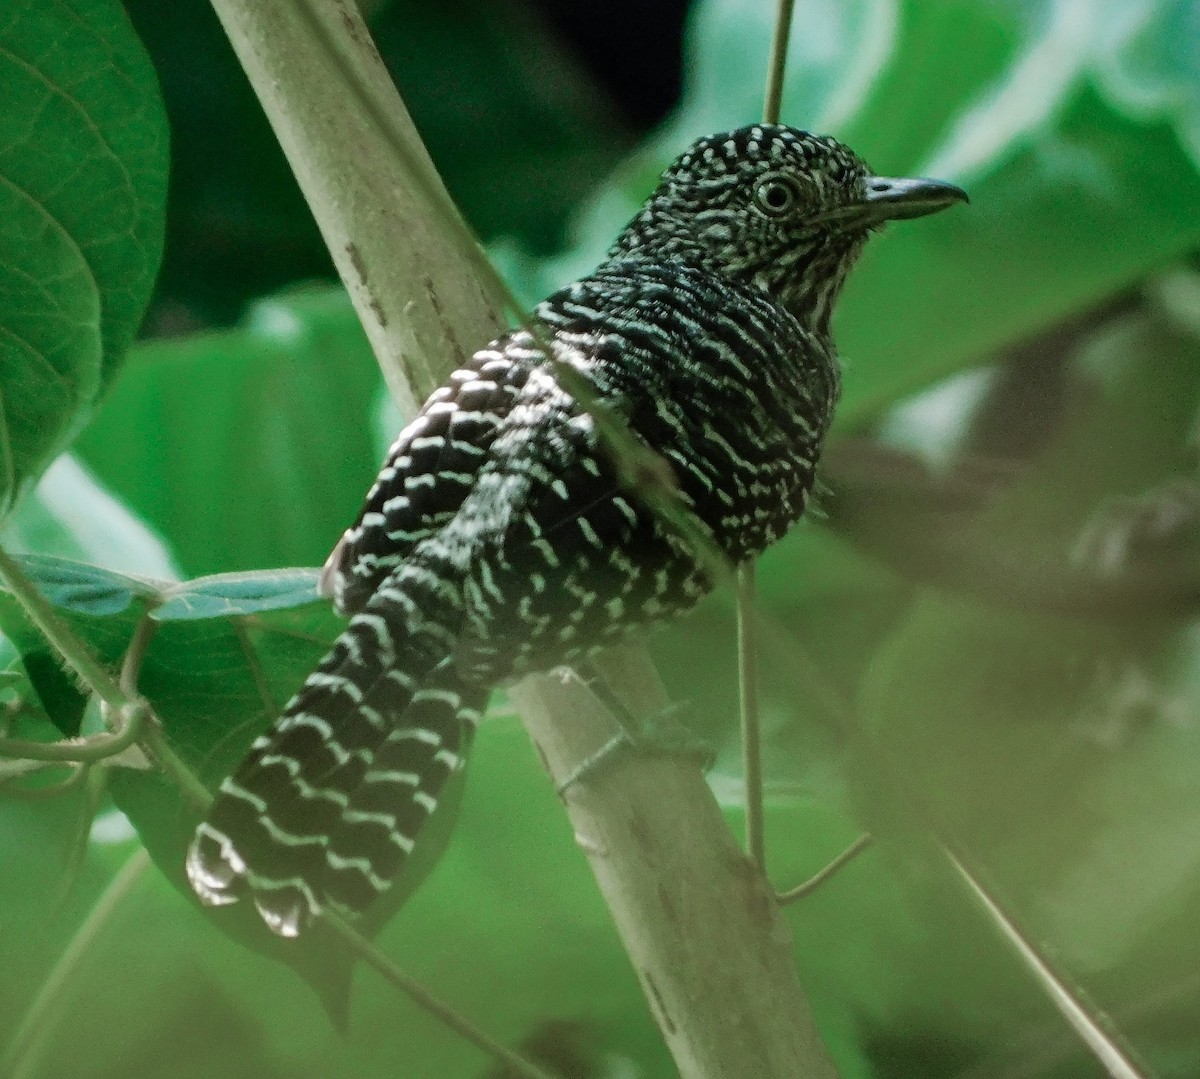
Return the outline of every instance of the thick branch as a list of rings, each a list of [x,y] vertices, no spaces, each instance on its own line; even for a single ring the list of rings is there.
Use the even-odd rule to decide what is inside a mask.
[[[834,1077],[795,974],[791,934],[766,878],[737,844],[697,766],[678,757],[652,757],[629,751],[563,793],[579,844],[587,854],[657,1022],[683,1076],[728,1079],[755,1077]],[[559,782],[619,731],[613,718],[576,678],[553,674],[527,679],[511,691],[552,777]],[[623,704],[630,709],[663,711],[670,702],[644,649],[610,649],[595,662]]]
[[[418,136],[352,0],[270,0],[214,0],[214,7],[297,178],[380,363],[392,395],[404,415],[412,415],[449,369],[495,335],[503,324],[500,302],[474,272],[470,238],[423,148],[413,159],[423,171],[415,178],[390,144],[398,139],[420,149]],[[378,130],[377,116],[384,116],[391,129],[386,134]],[[458,243],[447,243],[443,235],[454,228]],[[359,86],[348,86],[345,72],[352,70]]]
[[[386,372],[394,360],[418,364],[418,374],[388,377],[401,409],[409,415],[430,382],[491,338],[500,324],[499,304],[471,271],[473,240],[440,198],[421,197],[433,168],[353,6],[341,2],[299,3],[295,0],[213,0],[315,213]],[[667,758],[651,760],[628,754],[566,799],[567,809],[682,1075],[710,1079],[833,1076],[796,978],[789,933],[764,882],[735,844],[696,766]],[[515,692],[532,739],[541,748],[552,776],[561,779],[619,728],[616,721],[579,682],[545,677],[526,680]],[[643,653],[634,653],[617,681],[632,713],[649,716],[665,702],[656,675]],[[404,163],[416,163],[422,174],[414,183]],[[309,8],[322,27],[322,37],[312,34]]]

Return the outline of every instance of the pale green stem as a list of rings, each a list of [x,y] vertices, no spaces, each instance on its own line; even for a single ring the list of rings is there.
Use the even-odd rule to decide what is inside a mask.
[[[79,786],[87,776],[89,767],[77,761],[52,763],[29,761],[17,761],[8,766],[0,769],[0,797],[21,801],[39,801],[60,796]],[[52,769],[60,769],[65,766],[71,769],[66,777],[58,782],[40,787],[23,786],[13,782],[14,779],[20,779]]]
[[[737,596],[737,634],[739,697],[743,758],[746,848],[750,856],[762,871],[766,871],[763,783],[760,715],[758,693],[757,648],[755,637],[754,597],[755,591],[755,569],[754,562],[748,561],[739,566]]]
[[[759,707],[754,605],[755,579],[753,560],[744,563],[738,568],[736,592],[737,600],[737,635],[740,715],[742,736],[746,843],[748,853],[765,875],[766,868],[761,735]],[[779,123],[788,46],[794,9],[794,0],[779,0],[771,47],[764,99],[763,122],[769,124]]]
[[[144,617],[127,652],[125,668],[119,681],[93,656],[87,645],[76,636],[10,556],[0,547],[0,579],[16,598],[36,627],[88,689],[99,697],[113,724],[115,731],[54,743],[41,743],[18,739],[0,739],[0,755],[38,761],[93,763],[116,755],[136,742],[147,722],[149,709],[136,693],[136,673],[154,627],[145,628],[150,619]]]
[[[767,124],[778,124],[780,120],[782,97],[788,45],[793,18],[794,0],[779,0],[775,25],[773,34],[764,101],[763,122]]]
[[[814,892],[870,845],[872,838],[869,834],[863,834],[841,853],[815,874],[800,884],[776,896],[778,902],[783,905],[805,898]]]
[[[82,738],[46,743],[17,739],[0,739],[0,756],[30,760],[61,763],[94,763],[117,755],[139,740],[147,718],[147,709],[143,702],[132,702],[118,713],[124,718],[119,732],[97,734]]]

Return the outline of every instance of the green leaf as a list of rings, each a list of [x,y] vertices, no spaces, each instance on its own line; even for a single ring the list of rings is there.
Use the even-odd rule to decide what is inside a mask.
[[[170,748],[212,789],[243,758],[253,738],[267,728],[340,629],[341,622],[323,601],[316,601],[312,572],[261,574],[169,586],[59,559],[26,556],[22,567],[75,633],[108,664],[116,666],[146,611],[159,623],[142,664],[138,688],[155,709]],[[125,812],[158,865],[185,896],[191,894],[183,874],[184,853],[196,818],[179,790],[155,770],[116,767],[108,785],[116,805]],[[225,930],[249,946],[294,966],[321,989],[335,1015],[345,1005],[350,963],[319,938],[292,949],[267,932],[251,909],[207,912]],[[46,647],[10,596],[0,593],[0,626],[21,651],[26,664],[45,655]],[[62,702],[42,692],[42,700],[55,723],[64,728]]]
[[[1200,222],[1193,211],[1200,199],[1200,175],[1168,126],[1135,121],[1110,109],[1083,80],[1061,86],[1061,101],[1050,115],[1033,114],[1038,129],[1002,132],[991,145],[957,148],[952,140],[915,169],[961,182],[972,196],[971,206],[896,230],[870,245],[861,267],[852,274],[838,317],[839,346],[850,362],[839,423],[850,428],[878,416],[884,408],[932,382],[987,358],[991,352],[1131,285],[1200,244]],[[863,117],[863,129],[895,118]],[[974,122],[1000,124],[1003,118],[981,115]],[[1043,91],[1036,83],[1022,89],[1029,96]],[[1011,80],[1023,75],[1018,64],[1008,73]]]
[[[284,570],[221,574],[195,580],[164,591],[162,605],[155,610],[154,617],[159,621],[172,621],[244,616],[319,602],[316,572],[305,569]]]
[[[100,394],[109,385],[136,330],[150,293],[161,254],[167,166],[166,126],[153,70],[116,0],[16,0],[0,17],[0,81],[6,106],[0,114],[0,400],[0,507],[5,507],[83,424]]]
[[[222,575],[169,586],[56,558],[25,556],[22,568],[80,637],[111,664],[122,653],[142,617],[150,617],[157,625],[141,666],[138,689],[153,706],[170,749],[212,790],[243,760],[253,739],[270,725],[340,631],[343,621],[316,595],[314,570],[294,570]],[[183,894],[196,903],[183,872],[185,852],[197,819],[179,789],[159,772],[137,767],[116,767],[108,785],[115,803],[129,818],[157,865]],[[282,941],[268,932],[249,903],[206,913],[218,926],[245,945],[294,966],[319,989],[335,1018],[344,1012],[351,961],[343,948],[321,931],[307,934],[299,945]],[[461,777],[452,783],[400,880],[360,923],[362,931],[372,934],[390,918],[435,864],[450,836],[462,791]],[[9,595],[0,595],[0,625],[25,657],[45,655],[45,646]],[[49,711],[57,705],[43,693],[42,702]]]
[[[1192,0],[1110,0],[1100,25],[1101,40],[1096,71],[1097,80],[1108,97],[1132,115],[1167,118],[1193,159],[1200,167],[1200,55],[1193,46],[1200,31],[1200,13]]]
[[[133,614],[138,617],[146,606],[157,603],[163,587],[160,583],[51,556],[27,555],[22,559],[23,567],[42,593],[53,605],[76,615],[97,619],[115,615]]]
[[[242,329],[144,345],[134,350],[126,372],[94,424],[80,439],[79,453],[95,474],[168,541],[187,574],[200,574],[271,566],[320,564],[355,515],[380,463],[371,424],[381,381],[371,351],[342,290],[323,287],[263,301],[251,311]]]
[[[62,454],[52,463],[33,490],[20,503],[0,529],[0,543],[8,552],[49,554],[119,570],[148,575],[162,580],[177,579],[180,575],[162,539],[105,488],[70,454]]]

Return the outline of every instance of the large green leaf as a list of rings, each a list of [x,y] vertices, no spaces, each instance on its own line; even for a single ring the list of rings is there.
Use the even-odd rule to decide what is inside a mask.
[[[98,418],[80,440],[79,452],[96,474],[169,541],[186,573],[197,574],[270,566],[319,564],[355,515],[380,463],[371,420],[381,381],[366,339],[343,292],[323,287],[258,303],[241,329],[143,345],[134,350],[127,371]]]
[[[942,137],[913,159],[876,164],[885,172],[896,168],[953,179],[968,189],[971,207],[895,233],[871,248],[851,280],[839,318],[840,344],[850,363],[842,423],[858,424],[921,386],[979,361],[994,350],[1129,286],[1200,244],[1200,223],[1192,209],[1200,199],[1199,162],[1184,152],[1172,125],[1099,94],[1091,74],[1102,15],[1065,4],[1046,4],[1045,21],[1012,56],[1010,64],[973,99],[964,101]],[[991,28],[987,10],[952,5],[957,14],[944,20],[959,31],[942,38],[945,49],[909,49],[900,61],[932,89],[955,52]],[[855,120],[852,139],[871,156],[873,137],[905,126],[886,100]]]
[[[154,581],[52,557],[25,556],[21,564],[42,595],[62,614],[70,628],[107,663],[114,664],[123,656],[140,621],[148,616],[156,628],[141,667],[139,686],[161,720],[169,745],[211,788],[241,760],[253,738],[272,721],[338,632],[342,622],[316,594],[314,571],[304,570],[233,574],[178,584]],[[25,656],[44,645],[11,596],[0,592],[0,625]],[[134,820],[148,832],[182,827],[191,815],[177,795],[172,819]]]
[[[119,570],[146,574],[163,579],[175,579],[180,575],[162,539],[107,490],[69,453],[59,456],[0,529],[0,542],[8,552],[49,554]]]
[[[153,71],[117,0],[13,0],[0,15],[0,161],[0,506],[5,508],[87,418],[98,397],[110,383],[137,328],[150,293],[161,254],[167,166],[166,127]]]

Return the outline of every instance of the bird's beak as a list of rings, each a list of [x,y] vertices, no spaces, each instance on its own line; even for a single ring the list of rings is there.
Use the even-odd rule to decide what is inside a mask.
[[[872,222],[879,222],[920,217],[940,211],[955,203],[969,201],[967,194],[960,188],[947,182],[925,178],[903,178],[871,177],[866,180],[866,197],[859,205],[865,217]]]
[[[891,220],[914,218],[938,212],[955,203],[969,201],[965,192],[955,185],[942,181],[924,178],[904,178],[868,177],[865,182],[865,193],[860,199],[820,214],[815,220],[848,231],[869,228]]]

